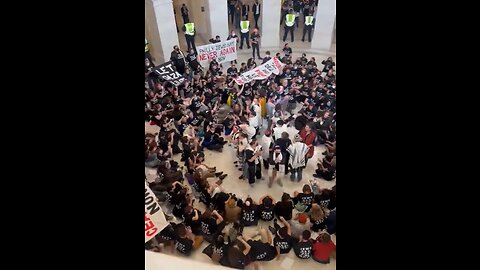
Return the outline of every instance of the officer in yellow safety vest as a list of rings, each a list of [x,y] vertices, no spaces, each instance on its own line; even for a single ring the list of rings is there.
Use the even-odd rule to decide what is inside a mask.
[[[302,42],[306,41],[305,40],[305,35],[308,31],[308,41],[311,42],[311,36],[313,25],[313,16],[310,14],[308,14],[305,18],[305,22],[303,32]]]
[[[185,32],[185,36],[187,44],[188,49],[189,51],[191,47],[192,48],[196,51],[195,40],[194,42],[195,34],[195,26],[193,22],[187,22],[183,27],[183,29],[181,29]]]
[[[149,44],[146,38],[145,39],[145,59],[147,59],[153,64],[152,58],[150,53]]]
[[[284,43],[286,39],[289,31],[290,31],[291,37],[291,42],[294,42],[294,32],[295,16],[296,16],[293,10],[294,9],[290,9],[288,13],[285,17],[285,30],[283,38]]]
[[[244,16],[243,20],[240,23],[241,40],[240,44],[239,49],[243,49],[243,43],[245,39],[246,41],[246,43],[249,50],[251,48],[249,38],[249,29],[250,23],[247,18],[247,16]]]

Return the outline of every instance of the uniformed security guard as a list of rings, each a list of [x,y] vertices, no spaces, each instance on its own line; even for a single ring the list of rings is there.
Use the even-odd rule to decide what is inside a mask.
[[[308,31],[308,41],[311,42],[311,36],[313,25],[313,16],[310,14],[308,14],[305,18],[305,22],[303,32],[302,42],[306,41],[305,40],[305,35]]]
[[[243,19],[240,23],[240,25],[241,31],[240,29],[241,35],[241,40],[240,44],[239,49],[243,49],[243,44],[245,38],[246,42],[248,49],[250,49],[251,48],[249,38],[249,29],[250,23],[246,16],[245,15]]]
[[[149,46],[148,46],[149,44],[146,38],[145,39],[145,58],[147,59],[153,64],[152,58],[150,52]]]
[[[196,51],[195,41],[194,40],[196,31],[195,30],[195,26],[193,22],[186,22],[182,29],[185,33],[185,36],[188,49],[189,51],[191,47],[192,48]]]
[[[294,9],[290,9],[288,14],[285,17],[285,30],[283,38],[284,43],[286,39],[289,31],[290,31],[291,37],[291,42],[294,42],[294,32],[295,16],[296,16],[293,10]]]

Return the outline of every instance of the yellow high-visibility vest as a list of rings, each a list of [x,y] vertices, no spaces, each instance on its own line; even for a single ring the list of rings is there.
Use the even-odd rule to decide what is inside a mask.
[[[145,37],[145,52],[148,52],[149,50],[148,43]]]
[[[194,35],[194,23],[189,22],[191,23],[186,23],[185,26],[186,29],[185,34],[192,35]]]
[[[249,21],[241,21],[240,23],[241,29],[241,33],[245,33],[249,32]]]
[[[313,16],[306,16],[305,19],[305,25],[312,25],[313,23]]]
[[[286,17],[286,26],[290,27],[294,25],[295,19],[295,14],[287,14]]]

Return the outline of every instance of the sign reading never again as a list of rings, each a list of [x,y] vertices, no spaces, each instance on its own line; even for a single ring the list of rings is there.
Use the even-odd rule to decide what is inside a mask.
[[[156,200],[156,197],[149,187],[146,181],[145,184],[145,243],[151,239],[156,235],[162,231],[168,224],[166,220],[165,216],[160,206]]]
[[[154,72],[158,75],[164,80],[168,81],[178,86],[184,81],[187,79],[183,77],[183,76],[175,70],[173,63],[169,61],[154,68],[153,72]]]

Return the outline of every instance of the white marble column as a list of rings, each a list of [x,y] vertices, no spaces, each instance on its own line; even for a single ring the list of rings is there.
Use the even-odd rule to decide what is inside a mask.
[[[176,29],[175,19],[172,0],[145,0],[145,10],[146,24],[148,28],[146,32],[150,35],[147,39],[153,48],[154,54],[157,61],[154,63],[161,64],[169,60],[174,45],[179,45],[178,35]]]
[[[261,49],[266,48],[279,48],[280,36],[280,26],[281,4],[281,0],[262,0],[261,3],[261,20],[260,33],[261,37],[260,42]],[[271,55],[274,55],[273,51]]]
[[[314,49],[329,51],[331,49],[336,13],[336,0],[320,0],[317,9],[315,26],[311,44],[311,48]]]
[[[206,0],[206,8],[207,12],[206,14],[208,25],[209,25],[210,35],[213,39],[217,35],[219,35],[221,40],[225,42],[229,32],[228,25],[228,8],[226,0]]]

